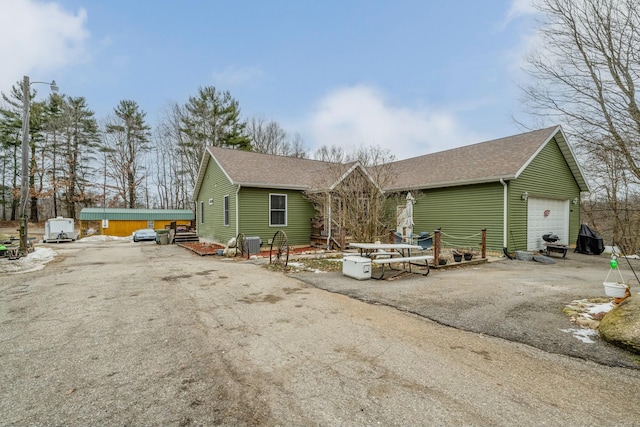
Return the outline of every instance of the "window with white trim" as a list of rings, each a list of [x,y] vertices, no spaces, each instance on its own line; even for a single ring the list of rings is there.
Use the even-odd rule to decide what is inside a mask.
[[[269,226],[287,226],[287,194],[270,194],[269,207]]]
[[[223,206],[224,211],[223,216],[224,214],[224,224],[225,226],[229,226],[230,219],[229,214],[229,195],[225,195],[224,198],[224,204],[223,202],[224,208]]]

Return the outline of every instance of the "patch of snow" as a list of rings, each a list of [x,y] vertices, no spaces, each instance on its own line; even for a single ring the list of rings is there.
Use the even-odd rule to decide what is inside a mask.
[[[594,305],[588,307],[588,313],[592,314],[603,313],[607,313],[614,307],[613,302],[607,302],[609,303],[597,304],[592,304]]]
[[[78,240],[78,242],[100,242],[118,240],[132,240],[132,236],[123,237],[104,235],[94,235],[92,236],[85,237],[83,238]]]
[[[55,258],[57,254],[54,250],[50,248],[36,247],[34,251],[28,254],[30,255],[14,260],[9,260],[7,259],[0,262],[0,274],[11,274],[31,272],[43,269],[46,264]]]
[[[590,338],[598,335],[597,331],[590,329],[581,328],[579,329],[560,329],[560,331],[568,333],[572,333],[575,338],[587,344],[592,344],[596,342]]]

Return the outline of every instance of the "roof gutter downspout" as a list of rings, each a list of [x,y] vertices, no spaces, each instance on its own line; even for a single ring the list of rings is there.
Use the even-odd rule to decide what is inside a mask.
[[[501,177],[499,181],[503,186],[503,248],[507,248],[507,216],[508,198],[507,200],[508,192],[508,185]]]
[[[238,195],[241,188],[241,185],[237,185],[236,191],[235,194],[235,236],[239,236],[239,201],[239,197]]]

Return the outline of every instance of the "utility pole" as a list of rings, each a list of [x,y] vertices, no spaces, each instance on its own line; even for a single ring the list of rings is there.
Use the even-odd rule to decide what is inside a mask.
[[[20,238],[20,246],[19,250],[20,256],[25,256],[29,254],[28,239],[28,227],[27,206],[29,198],[29,155],[30,151],[29,140],[30,126],[29,122],[30,118],[30,84],[37,83],[49,84],[52,91],[57,93],[58,87],[54,80],[50,83],[40,82],[30,82],[29,77],[24,75],[22,87],[23,91],[22,143],[21,148],[22,152],[21,175],[21,195],[19,208],[20,222],[19,234]]]
[[[30,115],[30,84],[28,76],[23,76],[23,115],[22,138],[21,190],[21,196],[19,208],[20,222],[20,255],[25,257],[28,253],[28,221],[26,211],[28,201],[29,183],[29,134],[30,128],[29,123]]]

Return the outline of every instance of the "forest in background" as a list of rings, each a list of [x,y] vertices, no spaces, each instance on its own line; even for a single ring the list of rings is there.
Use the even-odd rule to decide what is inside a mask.
[[[133,100],[122,100],[108,117],[97,118],[84,97],[70,97],[53,93],[43,100],[30,102],[29,221],[34,222],[57,216],[75,218],[83,207],[171,208],[182,209],[192,208],[191,198],[205,146],[216,146],[298,157],[309,157],[298,134],[290,135],[276,122],[257,117],[242,119],[239,103],[227,92],[208,86],[201,88],[183,104],[173,103],[154,127],[148,122],[145,111]],[[8,93],[3,92],[0,107],[0,220],[17,220],[19,213],[23,103],[22,86],[18,81]],[[329,154],[344,153],[335,148],[318,150],[317,155]],[[31,98],[36,96],[35,90],[31,89]]]

